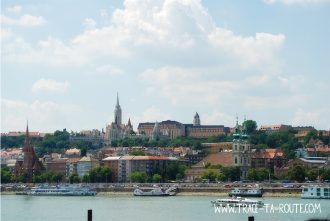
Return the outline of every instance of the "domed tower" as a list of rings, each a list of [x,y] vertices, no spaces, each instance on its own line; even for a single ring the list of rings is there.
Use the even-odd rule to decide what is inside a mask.
[[[122,123],[122,112],[121,108],[119,104],[119,97],[117,92],[117,103],[115,109],[114,116],[115,114],[114,119],[115,117],[114,121],[116,122],[113,122],[117,125],[121,125]]]
[[[194,117],[193,125],[196,126],[200,126],[201,125],[200,122],[200,118],[198,113],[196,112],[195,116]]]

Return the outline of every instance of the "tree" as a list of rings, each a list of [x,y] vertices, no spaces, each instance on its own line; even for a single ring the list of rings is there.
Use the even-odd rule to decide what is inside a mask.
[[[69,178],[70,183],[72,184],[73,183],[77,183],[81,182],[80,178],[79,178],[78,174],[74,173],[72,173]]]
[[[219,181],[226,181],[226,177],[224,173],[220,172],[219,172],[216,179]]]
[[[210,181],[215,181],[217,177],[218,174],[213,170],[207,170],[204,172],[203,173],[201,177],[203,179],[208,179]]]
[[[130,152],[130,155],[137,156],[144,156],[145,154],[143,150],[134,150]]]
[[[167,165],[165,174],[164,175],[165,179],[170,180],[179,180],[183,178],[184,176],[185,171],[187,168],[187,166],[183,164],[176,161],[172,161]]]
[[[313,129],[308,132],[304,139],[306,145],[307,144],[308,144],[311,139],[317,140],[316,139],[318,138],[318,134],[317,130],[313,128]]]
[[[246,132],[249,134],[254,132],[254,130],[255,132],[257,128],[257,124],[256,121],[252,120],[247,120],[243,122],[243,128],[244,126],[246,128]]]
[[[162,178],[160,174],[154,174],[152,178],[152,181],[155,183],[159,183],[160,182]]]
[[[105,182],[110,182],[112,181],[111,177],[112,175],[112,171],[110,167],[104,166],[99,166],[90,170],[88,175],[89,175],[90,182],[94,183]]]
[[[133,172],[129,175],[129,180],[132,182],[142,183],[146,182],[147,178],[147,175],[145,173],[137,171]]]
[[[254,168],[250,168],[247,173],[247,178],[250,180],[255,180],[255,181],[259,180],[258,171]]]
[[[296,181],[303,182],[305,180],[306,174],[305,170],[302,166],[298,165],[294,165],[296,166],[291,167],[288,172],[289,178]]]
[[[318,171],[314,170],[309,170],[311,171],[307,171],[307,174],[308,180],[313,181],[317,180],[318,175]]]
[[[330,169],[328,169],[323,171],[322,171],[321,175],[320,175],[322,180],[330,180]]]
[[[225,175],[227,180],[234,181],[239,181],[240,179],[240,168],[238,167],[223,167],[221,170],[221,172]]]
[[[12,177],[8,169],[6,168],[1,168],[1,183],[10,183],[12,179]]]

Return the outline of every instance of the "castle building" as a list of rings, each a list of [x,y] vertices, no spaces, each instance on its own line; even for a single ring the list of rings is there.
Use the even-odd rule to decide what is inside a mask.
[[[179,122],[170,120],[164,121],[157,123],[160,131],[162,136],[166,136],[170,139],[173,139],[179,136],[188,136],[196,138],[207,138],[213,136],[221,136],[225,135],[229,132],[229,128],[222,125],[201,125],[199,114],[198,115],[197,111],[194,117],[193,124],[183,124]],[[144,134],[148,136],[153,140],[154,131],[156,123],[152,123],[146,122],[148,123],[140,123],[138,126],[138,134]]]
[[[21,176],[25,177],[27,182],[31,182],[35,174],[45,170],[45,169],[42,163],[38,158],[32,145],[31,145],[28,127],[28,124],[26,130],[26,135],[23,150],[23,159],[21,159],[17,160],[13,171],[13,175],[17,177]]]
[[[232,165],[240,168],[240,180],[246,179],[248,170],[251,166],[251,146],[249,142],[249,137],[246,133],[245,125],[243,131],[240,131],[238,121],[236,123],[235,133],[233,135],[232,151],[233,161],[234,161]]]
[[[117,140],[129,135],[133,132],[133,128],[130,119],[128,121],[127,125],[123,124],[122,123],[122,111],[121,107],[119,103],[119,97],[117,92],[117,100],[114,113],[114,122],[110,122],[112,123],[106,125],[106,129],[105,138],[106,142],[111,143],[111,141]]]

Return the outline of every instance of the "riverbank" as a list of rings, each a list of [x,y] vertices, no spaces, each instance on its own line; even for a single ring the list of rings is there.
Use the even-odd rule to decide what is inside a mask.
[[[177,196],[208,196],[223,197],[227,197],[230,190],[231,189],[215,188],[211,188],[213,189],[207,188],[179,188],[177,194]],[[301,194],[301,190],[296,188],[288,189],[290,188],[283,188],[279,189],[264,189],[264,192],[263,197],[282,197],[293,198],[300,197]],[[107,188],[97,189],[97,195],[100,196],[132,196],[133,194],[133,189],[131,188],[119,188],[113,189]],[[18,191],[1,191],[1,195],[16,195],[16,193],[22,192],[17,190]]]

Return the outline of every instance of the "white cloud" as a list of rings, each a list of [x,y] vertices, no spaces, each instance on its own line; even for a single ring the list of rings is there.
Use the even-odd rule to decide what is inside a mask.
[[[97,23],[96,22],[94,19],[90,18],[86,18],[83,22],[83,26],[88,29],[93,28],[95,27]]]
[[[218,27],[200,0],[165,0],[155,1],[133,0],[124,0],[124,9],[115,9],[109,22],[101,28],[94,27],[96,22],[90,17],[83,22],[88,26],[84,32],[76,36],[67,43],[51,37],[46,40],[42,40],[35,46],[26,42],[22,46],[29,45],[30,50],[21,50],[17,44],[13,50],[5,50],[6,57],[10,57],[12,62],[23,62],[46,63],[54,65],[65,65],[70,64],[81,65],[92,64],[94,60],[114,57],[136,59],[143,57],[170,65],[178,62],[178,58],[183,60],[182,65],[191,65],[192,60],[196,61],[196,65],[200,62],[218,64],[227,58],[235,67],[238,63],[246,67],[260,66],[269,68],[278,65],[278,59],[277,54],[285,39],[284,34],[257,33],[253,36],[244,36],[236,35],[229,29]],[[10,20],[5,23],[16,23]]]
[[[46,21],[43,17],[39,16],[34,16],[29,14],[25,14],[16,19],[8,17],[4,15],[1,15],[1,25],[12,26],[30,27],[34,27],[43,25],[47,22]]]
[[[201,119],[201,124],[208,125],[223,125],[227,126],[229,125],[234,126],[235,120],[236,119],[235,115],[228,115],[228,114],[217,110],[213,110],[210,114],[202,114]]]
[[[10,7],[6,8],[6,12],[7,11],[11,13],[19,14],[22,10],[22,6],[18,5],[17,5]]]
[[[55,80],[49,79],[40,79],[34,83],[32,87],[32,92],[36,93],[39,92],[50,92],[63,93],[67,91],[70,86],[70,84],[68,81],[60,82]]]
[[[1,124],[2,131],[18,131],[20,127],[23,131],[26,126],[26,120],[29,120],[31,130],[45,132],[52,132],[58,129],[67,128],[72,128],[76,127],[76,122],[79,122],[79,115],[81,110],[78,106],[71,104],[65,104],[57,103],[50,101],[42,101],[36,100],[30,103],[18,100],[12,100],[1,98],[1,105],[2,109],[1,118],[2,119]]]
[[[157,121],[159,122],[165,120],[167,120],[171,118],[171,115],[166,113],[165,113],[158,108],[154,106],[153,106],[144,110],[144,111],[139,121],[135,121],[138,122],[153,122]]]
[[[122,69],[119,68],[112,65],[102,65],[104,66],[100,66],[96,68],[96,72],[101,74],[116,75],[122,75],[124,73]]]
[[[330,0],[265,0],[263,1],[267,3],[268,4],[274,4],[279,3],[287,5],[304,5],[317,4],[326,3],[330,3]]]
[[[294,116],[292,120],[292,125],[305,126],[315,126],[319,127],[315,129],[321,129],[330,130],[330,118],[328,117],[330,112],[330,107],[325,107],[323,108],[317,109],[309,111],[301,109],[298,109],[294,114]]]

